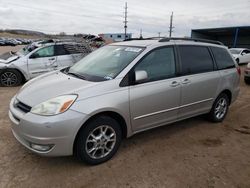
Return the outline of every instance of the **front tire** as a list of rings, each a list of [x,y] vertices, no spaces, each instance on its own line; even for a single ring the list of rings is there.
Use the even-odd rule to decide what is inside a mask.
[[[219,95],[215,101],[209,114],[208,113],[208,118],[213,122],[222,122],[225,118],[227,114],[229,106],[229,100],[228,96],[224,93],[223,93]]]
[[[121,129],[119,123],[114,119],[110,117],[106,116],[100,116],[95,118],[85,125],[80,131],[76,139],[74,155],[80,160],[88,164],[95,165],[105,162],[112,158],[117,151],[121,143],[122,135]]]
[[[239,66],[240,65],[239,60],[237,57],[236,62]]]
[[[18,86],[22,84],[23,80],[23,78],[19,71],[10,69],[11,70],[4,70],[1,72],[0,73],[0,86],[9,87]]]

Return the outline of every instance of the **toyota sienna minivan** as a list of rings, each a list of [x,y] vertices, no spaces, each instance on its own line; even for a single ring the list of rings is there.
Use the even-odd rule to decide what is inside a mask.
[[[227,48],[218,42],[191,39],[163,38],[162,39],[140,40],[132,40],[108,45],[93,52],[71,67],[49,73],[33,79],[25,84],[11,101],[10,105],[9,116],[12,122],[12,132],[16,139],[29,150],[44,156],[62,156],[73,155],[82,161],[91,164],[98,164],[109,160],[117,151],[122,139],[152,128],[161,126],[205,113],[214,122],[222,122],[226,116],[229,107],[236,99],[239,92],[240,70]]]

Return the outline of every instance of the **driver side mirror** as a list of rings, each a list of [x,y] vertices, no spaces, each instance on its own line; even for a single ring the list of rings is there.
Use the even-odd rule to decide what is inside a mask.
[[[241,54],[242,56],[246,55],[246,52],[242,52]]]
[[[39,55],[35,53],[31,54],[33,55],[29,55],[31,56],[28,58],[33,59],[40,57],[39,56]]]
[[[135,71],[135,83],[141,83],[147,80],[148,79],[148,75],[146,71],[144,70],[137,70],[139,71]]]

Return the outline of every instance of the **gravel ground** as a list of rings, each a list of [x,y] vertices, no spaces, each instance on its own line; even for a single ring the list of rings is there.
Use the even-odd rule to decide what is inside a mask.
[[[180,122],[138,134],[128,139],[124,140],[116,156],[111,160],[103,164],[96,166],[90,166],[83,164],[71,157],[65,157],[49,158],[37,156],[26,149],[15,140],[11,132],[8,116],[8,107],[11,97],[15,95],[19,88],[0,88],[0,171],[0,187],[144,187],[182,187],[224,187],[228,188],[233,187],[250,187],[250,118],[249,114],[250,106],[250,86],[245,85],[242,78],[241,83],[241,92],[236,102],[232,105],[226,118],[223,123],[215,124],[209,122],[202,117],[193,118]],[[0,47],[1,52],[10,50],[10,48]]]

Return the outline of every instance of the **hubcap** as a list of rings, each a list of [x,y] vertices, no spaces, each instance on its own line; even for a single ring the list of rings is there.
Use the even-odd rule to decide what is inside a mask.
[[[6,86],[14,86],[17,82],[17,77],[14,73],[10,72],[6,72],[2,74],[1,77],[1,83]]]
[[[225,116],[227,108],[227,102],[225,98],[221,98],[217,103],[215,109],[215,114],[217,119],[221,119]]]
[[[91,158],[95,159],[99,159],[104,157],[108,155],[113,149],[115,145],[116,141],[116,134],[113,128],[107,125],[102,125],[104,126],[100,126],[93,130],[89,135],[86,141],[85,149],[87,153]]]

